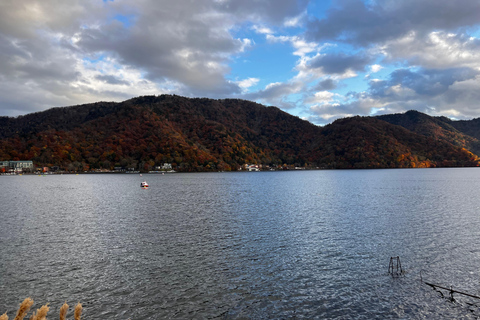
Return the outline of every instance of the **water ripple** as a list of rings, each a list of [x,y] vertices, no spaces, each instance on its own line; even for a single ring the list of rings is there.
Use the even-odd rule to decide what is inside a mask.
[[[474,319],[479,317],[478,301],[458,295],[454,304],[437,291],[419,281],[419,277],[479,295],[480,236],[477,193],[480,182],[480,170],[472,169],[401,170],[378,170],[156,175],[85,175],[0,177],[2,209],[0,231],[0,313],[8,311],[10,317],[22,299],[30,296],[39,304],[50,302],[52,309],[59,308],[64,301],[83,302],[85,318],[120,319],[210,319],[333,319],[438,318]],[[390,256],[400,256],[405,270],[405,277],[393,278],[386,273]],[[146,191],[138,187],[140,179],[147,179],[151,187]]]

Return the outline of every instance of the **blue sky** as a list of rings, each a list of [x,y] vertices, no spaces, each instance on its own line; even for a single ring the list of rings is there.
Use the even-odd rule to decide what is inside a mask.
[[[21,0],[2,0],[0,4],[0,116],[16,116],[60,106],[68,106],[101,101],[121,101],[140,95],[176,94],[189,97],[230,98],[246,99],[273,106],[318,125],[324,125],[342,117],[404,112],[413,109],[435,116],[445,116],[455,119],[470,119],[480,117],[480,2],[476,0],[367,0],[342,0],[320,1],[296,0],[177,0],[108,0]]]

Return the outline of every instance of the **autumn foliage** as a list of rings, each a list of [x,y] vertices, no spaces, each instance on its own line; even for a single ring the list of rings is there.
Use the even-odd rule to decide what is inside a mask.
[[[232,99],[218,100],[180,97],[172,95],[138,97],[121,103],[106,102],[52,109],[15,118],[0,117],[0,160],[32,160],[38,166],[56,166],[71,171],[79,171],[120,167],[148,171],[165,163],[171,163],[177,171],[220,171],[236,170],[246,163],[256,163],[276,167],[287,165],[327,168],[380,168],[448,166],[478,166],[477,156],[468,151],[470,145],[450,141],[450,136],[430,136],[373,117],[356,117],[338,120],[324,127],[318,127],[297,117],[292,116],[275,107],[266,107],[250,101]]]

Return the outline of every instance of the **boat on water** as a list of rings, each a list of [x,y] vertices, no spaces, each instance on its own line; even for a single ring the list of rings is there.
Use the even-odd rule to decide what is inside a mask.
[[[149,185],[148,184],[146,181],[142,181],[144,182],[141,182],[141,187],[144,188],[148,188]]]

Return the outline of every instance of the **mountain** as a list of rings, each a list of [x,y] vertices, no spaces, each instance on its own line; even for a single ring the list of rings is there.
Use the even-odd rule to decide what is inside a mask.
[[[392,124],[399,125],[411,131],[427,137],[431,137],[438,140],[451,143],[457,146],[468,149],[478,155],[480,155],[480,119],[476,119],[467,121],[453,121],[445,117],[432,117],[414,110],[410,110],[403,114],[394,114],[378,116],[377,118],[388,122]]]
[[[324,127],[319,127],[299,118],[286,113],[275,107],[268,107],[249,101],[234,99],[217,100],[202,98],[187,98],[174,95],[137,97],[120,103],[104,102],[68,107],[55,108],[14,118],[0,116],[0,160],[33,160],[37,166],[58,166],[70,171],[104,169],[121,167],[147,171],[166,163],[171,163],[178,171],[203,171],[236,170],[246,163],[254,163],[277,167],[299,166],[329,168],[378,168],[456,166],[478,166],[478,157],[469,151],[479,139],[462,132],[448,119],[437,119],[420,113],[377,117],[357,117],[342,119]],[[475,124],[466,127],[473,133]]]
[[[355,117],[341,119],[323,128],[317,161],[324,167],[331,168],[397,168],[422,167],[477,166],[478,162],[477,156],[465,149],[443,140],[413,132],[399,125],[395,125],[374,117]]]

